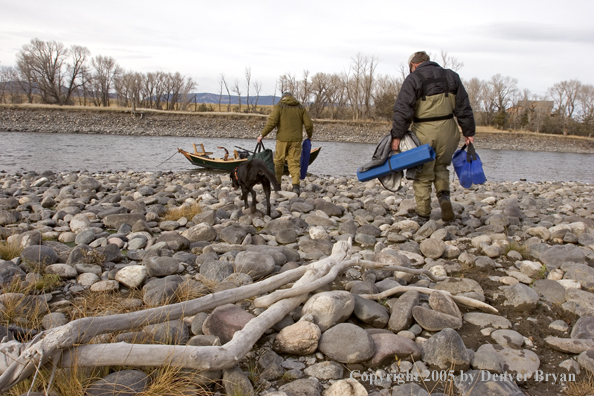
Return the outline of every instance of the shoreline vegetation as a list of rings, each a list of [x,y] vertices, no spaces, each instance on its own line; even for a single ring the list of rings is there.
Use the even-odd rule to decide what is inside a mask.
[[[72,133],[132,135],[151,136],[184,136],[255,139],[266,121],[268,115],[237,113],[162,111],[149,109],[105,108],[74,106],[63,107],[52,105],[25,105],[0,105],[0,130],[13,132]],[[535,133],[531,132],[502,130],[478,126],[475,145],[479,149],[583,153],[594,154],[594,138]],[[313,140],[332,142],[361,143],[377,143],[390,130],[390,124],[385,121],[363,121],[319,120],[315,119]],[[213,137],[213,130],[217,135]]]

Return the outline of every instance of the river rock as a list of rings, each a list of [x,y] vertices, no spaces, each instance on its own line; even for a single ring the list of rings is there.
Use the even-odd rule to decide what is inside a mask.
[[[180,269],[180,265],[179,261],[171,257],[157,257],[153,256],[143,261],[145,265],[148,276],[155,277],[162,277],[177,274]]]
[[[463,323],[461,318],[440,312],[420,306],[417,306],[412,309],[412,315],[417,323],[426,330],[431,331],[439,331],[448,328],[453,329],[457,329],[461,328]]]
[[[121,269],[117,272],[115,276],[115,280],[126,286],[130,288],[136,288],[143,284],[148,274],[147,270],[145,266],[137,265],[131,265]]]
[[[388,323],[388,327],[395,332],[406,329],[412,325],[412,309],[419,304],[419,293],[416,291],[407,291],[399,297],[397,301],[391,306],[391,315]]]
[[[347,323],[339,323],[323,333],[319,343],[318,349],[328,357],[341,363],[350,364],[363,362],[373,357],[375,350],[373,339],[366,331],[355,325]]]
[[[465,370],[469,368],[471,356],[469,354],[460,335],[453,329],[446,328],[431,337],[421,345],[422,356],[425,363],[435,366],[439,369],[444,370]]]
[[[202,331],[206,335],[213,335],[219,337],[223,345],[232,339],[234,333],[242,329],[255,316],[232,304],[228,304],[216,308],[203,323]]]
[[[309,298],[302,308],[302,315],[311,314],[322,332],[324,332],[331,327],[348,319],[354,311],[355,304],[355,300],[352,294],[346,291],[331,291],[327,292],[318,293]]]
[[[238,253],[234,261],[233,267],[236,272],[240,272],[249,275],[252,279],[257,280],[269,275],[273,270],[275,266],[275,261],[273,257],[260,253],[248,251],[244,251]]]
[[[104,396],[110,394],[110,395],[137,394],[143,392],[150,382],[150,377],[142,371],[134,370],[121,370],[110,374],[92,384],[85,390],[88,395],[93,396]]]
[[[504,371],[512,373],[515,375],[519,374],[528,379],[532,378],[533,374],[540,368],[540,360],[537,354],[529,350],[525,349],[522,350],[507,348],[500,345],[485,344],[480,346],[477,352],[485,352],[489,354],[498,354],[501,358],[503,362]]]
[[[539,300],[539,296],[533,289],[521,283],[504,288],[506,300],[503,305],[512,307],[515,311],[522,311],[531,312],[537,305]]]
[[[279,353],[287,353],[295,355],[306,355],[314,353],[317,349],[319,340],[321,336],[320,328],[314,323],[305,320],[301,320],[298,322],[284,328],[279,332],[274,341],[273,346],[274,350]]]
[[[488,371],[482,370],[473,370],[462,373],[455,378],[454,383],[459,392],[467,396],[493,396],[497,395],[514,396],[525,396],[524,392],[521,391],[516,384],[509,379],[509,376],[505,377],[496,376]]]
[[[376,368],[396,360],[402,359],[415,361],[421,359],[421,351],[415,342],[407,338],[391,333],[370,334],[374,343],[375,353],[372,358],[372,359],[364,363],[367,367]]]

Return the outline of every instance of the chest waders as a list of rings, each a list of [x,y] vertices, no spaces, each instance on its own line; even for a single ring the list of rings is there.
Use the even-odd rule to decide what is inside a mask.
[[[458,145],[460,138],[460,132],[453,113],[455,106],[455,94],[450,93],[445,71],[444,69],[440,78],[426,79],[421,73],[417,74],[422,80],[422,95],[415,105],[415,111],[414,122],[411,128],[422,144],[430,144],[436,152],[436,160],[423,165],[421,171],[417,173],[413,185],[417,207],[417,215],[424,217],[429,217],[431,213],[431,192],[433,183],[442,211],[442,220],[447,221],[455,220],[449,197],[449,172],[447,168]],[[444,88],[444,92],[436,95],[426,96],[427,86],[433,84],[441,84]]]

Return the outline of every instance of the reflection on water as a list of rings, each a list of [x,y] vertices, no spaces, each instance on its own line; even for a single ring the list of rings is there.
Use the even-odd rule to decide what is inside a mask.
[[[0,169],[9,173],[27,170],[41,172],[45,170],[62,171],[119,171],[123,170],[142,171],[183,171],[201,169],[191,165],[177,150],[177,146],[191,152],[193,143],[204,143],[206,149],[221,157],[225,152],[217,146],[226,147],[231,153],[237,146],[253,150],[257,140],[180,137],[159,137],[106,135],[0,132]],[[576,181],[594,183],[594,154],[581,154],[480,149],[480,142],[477,151],[482,160],[485,173],[489,181],[516,181],[522,179],[530,181]],[[319,142],[313,139],[312,147],[323,147],[320,155],[309,168],[310,173],[320,176],[336,176],[356,177],[357,168],[370,160],[376,144]],[[274,149],[274,140],[264,140],[265,147]]]

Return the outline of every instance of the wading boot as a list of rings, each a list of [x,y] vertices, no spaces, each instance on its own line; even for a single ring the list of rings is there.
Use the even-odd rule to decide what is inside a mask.
[[[298,197],[300,194],[300,186],[298,184],[294,184],[292,190],[292,192],[296,193]]]
[[[455,220],[455,215],[453,211],[452,206],[450,199],[450,195],[448,191],[443,191],[438,194],[438,199],[441,210],[441,217],[444,222],[450,222]]]

